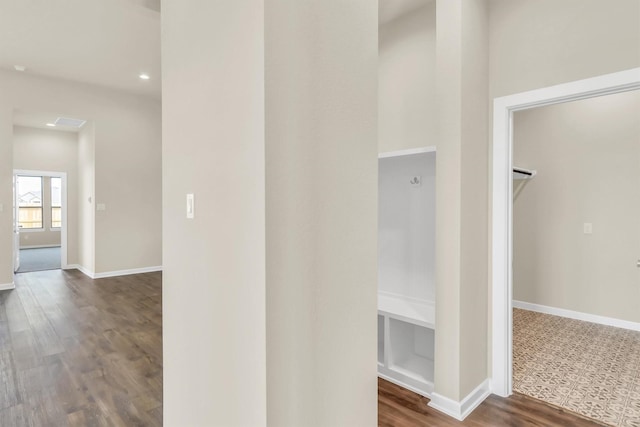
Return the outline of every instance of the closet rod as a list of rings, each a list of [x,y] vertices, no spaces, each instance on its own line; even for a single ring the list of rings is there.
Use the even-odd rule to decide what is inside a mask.
[[[515,167],[513,168],[513,172],[514,172],[522,174],[529,176],[533,176],[535,172]]]

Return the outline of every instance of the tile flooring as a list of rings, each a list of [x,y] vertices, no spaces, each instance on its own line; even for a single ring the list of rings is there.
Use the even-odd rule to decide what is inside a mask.
[[[633,331],[518,309],[514,309],[513,360],[513,387],[516,391],[613,426],[640,427],[640,332]]]

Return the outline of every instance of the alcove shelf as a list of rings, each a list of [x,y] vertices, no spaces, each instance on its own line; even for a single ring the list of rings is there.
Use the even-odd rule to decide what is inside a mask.
[[[378,317],[378,375],[382,378],[422,395],[430,398],[434,387],[434,347],[435,327],[434,323],[435,313],[432,304],[418,305],[413,301],[411,305],[403,306],[396,300],[385,299],[386,304],[391,301],[392,306],[379,306]],[[429,312],[414,315],[417,308],[428,308]],[[383,307],[392,311],[383,311]]]
[[[424,148],[381,154],[379,162],[379,228],[378,263],[379,268],[378,293],[378,373],[380,377],[427,397],[433,392],[434,371],[435,297],[435,167],[436,152],[433,148]]]
[[[378,313],[399,320],[425,327],[431,329],[435,329],[435,303],[431,301],[420,300],[408,298],[398,295],[393,295],[382,292],[378,292]]]

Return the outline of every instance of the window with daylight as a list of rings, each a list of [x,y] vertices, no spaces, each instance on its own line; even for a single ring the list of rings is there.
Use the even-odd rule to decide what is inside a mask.
[[[43,202],[42,198],[43,190],[43,178],[39,176],[18,176],[17,179],[19,217],[19,227],[23,229],[43,229]]]
[[[62,179],[58,177],[53,177],[50,179],[51,187],[51,228],[60,228],[62,225],[62,204],[61,206],[62,199],[62,190],[61,192]]]

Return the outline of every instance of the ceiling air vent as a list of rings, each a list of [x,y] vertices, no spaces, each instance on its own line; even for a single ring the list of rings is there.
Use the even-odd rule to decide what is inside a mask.
[[[57,126],[64,126],[78,128],[82,127],[86,122],[86,120],[77,119],[71,118],[58,117],[54,124]]]

